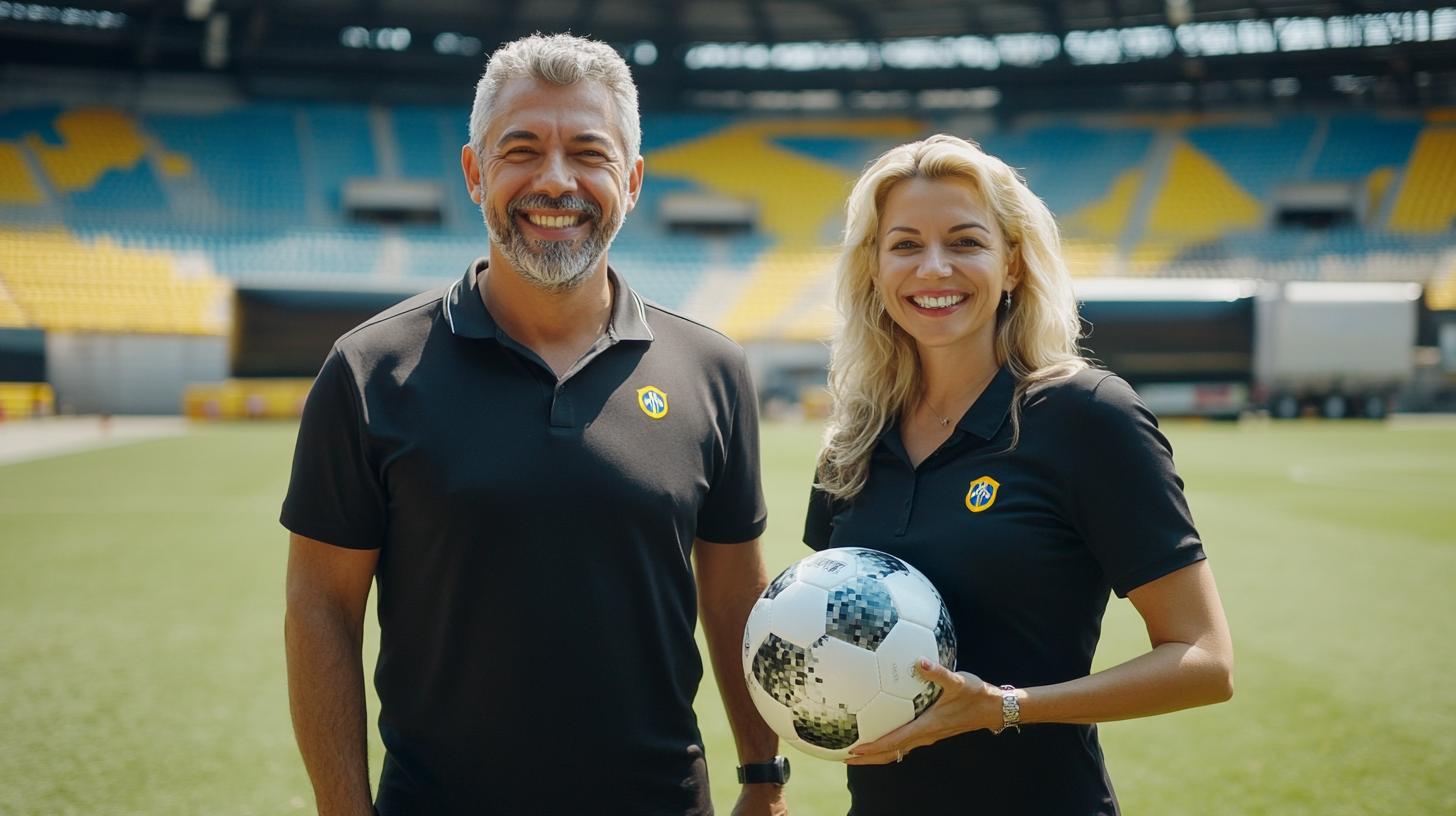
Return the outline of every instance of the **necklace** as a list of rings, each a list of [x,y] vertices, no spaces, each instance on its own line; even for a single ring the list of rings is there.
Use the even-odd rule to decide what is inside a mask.
[[[930,404],[923,391],[921,392],[921,402],[938,418],[939,423],[942,427],[949,426],[951,421],[949,418],[942,416],[940,411]]]

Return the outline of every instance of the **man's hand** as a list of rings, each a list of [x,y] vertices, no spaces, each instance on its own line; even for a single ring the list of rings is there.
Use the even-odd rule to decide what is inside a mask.
[[[759,783],[744,785],[732,812],[732,816],[787,816],[788,811],[782,785]]]

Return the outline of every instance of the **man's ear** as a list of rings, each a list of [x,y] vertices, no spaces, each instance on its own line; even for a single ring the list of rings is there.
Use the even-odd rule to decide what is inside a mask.
[[[629,171],[627,179],[627,193],[624,212],[629,212],[634,209],[640,196],[644,179],[644,159],[640,154]]]
[[[474,150],[469,144],[462,147],[461,158],[462,171],[464,176],[471,200],[478,204],[482,204],[483,186],[479,162]]]

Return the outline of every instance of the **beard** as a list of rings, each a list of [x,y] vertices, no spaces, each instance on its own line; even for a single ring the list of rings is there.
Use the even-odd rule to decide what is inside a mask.
[[[504,216],[482,203],[482,208],[490,239],[501,254],[524,280],[542,291],[557,294],[574,290],[588,279],[607,250],[622,222],[623,214],[619,211],[608,221],[602,220],[600,207],[584,199],[570,195],[554,198],[539,194],[529,194],[509,202]],[[582,211],[590,218],[592,226],[589,234],[578,242],[570,240],[554,241],[528,239],[516,221],[516,214],[523,208]]]

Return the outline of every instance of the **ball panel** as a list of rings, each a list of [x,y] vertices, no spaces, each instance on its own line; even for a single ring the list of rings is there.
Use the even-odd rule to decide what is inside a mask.
[[[848,748],[838,749],[821,748],[801,739],[796,739],[788,743],[796,749],[815,758],[834,761],[842,761],[850,756]]]
[[[875,579],[858,576],[829,592],[827,611],[826,632],[829,636],[861,648],[874,651],[888,634],[900,617],[890,594],[883,589]]]
[[[876,550],[864,548],[842,548],[846,551],[852,552],[858,562],[858,571],[860,575],[878,578],[882,578],[895,573],[906,573],[909,569],[907,564],[895,556]]]
[[[808,698],[832,709],[838,709],[851,713],[855,713],[880,692],[878,666],[875,653],[826,636],[808,650],[806,672],[808,680],[806,691]]]
[[[943,692],[943,689],[936,685],[932,684],[922,693],[917,695],[912,701],[916,717],[920,716],[927,709],[937,701]]]
[[[807,674],[807,651],[772,634],[768,634],[754,656],[751,673],[762,689],[773,699],[786,706],[792,706],[806,700]]]
[[[937,643],[939,664],[952,671],[956,671],[958,655],[958,646],[956,634],[947,608],[942,603],[934,633]]]
[[[815,585],[827,590],[832,589],[855,577],[857,573],[856,560],[852,553],[846,553],[839,549],[830,549],[808,557],[800,561],[797,578],[798,581]]]
[[[929,583],[907,571],[902,571],[885,576],[882,580],[882,585],[892,598],[898,614],[901,619],[912,621],[928,629],[935,627],[942,604],[940,596]]]
[[[772,600],[778,596],[782,591],[795,582],[798,570],[798,561],[788,567],[775,578],[765,590],[761,597],[765,599]]]
[[[794,728],[794,718],[791,710],[773,697],[762,688],[753,675],[749,674],[745,678],[751,698],[759,712],[767,724],[781,739],[798,739]]]
[[[742,650],[743,671],[750,671],[755,653],[770,630],[772,601],[765,598],[760,598],[751,609],[745,628]]]
[[[898,623],[875,653],[878,661],[881,688],[886,692],[906,700],[913,700],[927,691],[927,687],[938,688],[928,681],[921,679],[915,668],[915,663],[920,657],[932,658],[937,655],[937,644],[930,630],[917,624],[903,620]]]
[[[850,748],[858,739],[858,728],[855,714],[808,700],[793,707],[794,729],[799,738],[809,745],[836,751]]]
[[[861,742],[871,742],[910,722],[915,716],[914,704],[910,701],[887,693],[880,693],[856,714]]]
[[[828,592],[820,587],[800,582],[796,582],[781,592],[772,602],[769,631],[806,649],[825,634]]]

